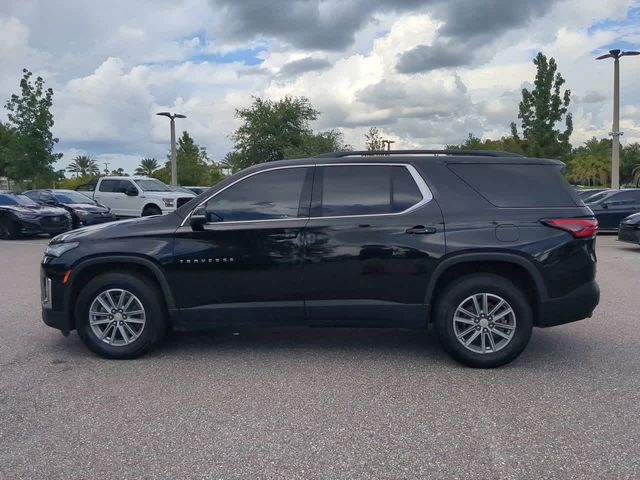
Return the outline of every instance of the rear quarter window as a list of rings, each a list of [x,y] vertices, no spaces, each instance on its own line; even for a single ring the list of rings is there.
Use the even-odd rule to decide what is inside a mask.
[[[569,185],[562,176],[560,165],[522,164],[484,164],[448,164],[449,169],[489,202],[497,207],[514,208],[539,207],[576,207],[578,203]]]

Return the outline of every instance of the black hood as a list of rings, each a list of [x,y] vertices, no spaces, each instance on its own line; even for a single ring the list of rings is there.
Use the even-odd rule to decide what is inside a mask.
[[[149,217],[143,217],[100,224],[85,227],[56,236],[50,243],[54,243],[111,239],[133,237],[152,234],[158,234],[173,233],[180,224],[182,220],[177,214],[171,213],[172,214]]]

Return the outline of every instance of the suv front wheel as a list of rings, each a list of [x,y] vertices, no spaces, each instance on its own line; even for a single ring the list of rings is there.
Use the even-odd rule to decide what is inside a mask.
[[[75,312],[78,333],[82,340],[92,351],[106,358],[119,359],[135,358],[146,352],[163,338],[167,329],[167,323],[163,300],[157,289],[150,285],[149,281],[132,274],[120,273],[106,273],[91,280],[78,296]]]
[[[478,274],[464,277],[447,288],[438,302],[435,313],[435,324],[440,341],[446,350],[458,361],[469,366],[479,368],[491,368],[500,366],[512,361],[524,350],[530,339],[533,323],[532,309],[526,297],[520,289],[503,277],[490,274]]]

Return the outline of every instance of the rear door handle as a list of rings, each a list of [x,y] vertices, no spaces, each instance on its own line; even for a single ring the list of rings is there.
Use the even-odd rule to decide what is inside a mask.
[[[420,225],[418,225],[413,227],[406,230],[406,233],[411,234],[432,234],[437,232],[437,229],[434,227],[427,227]]]
[[[281,241],[290,239],[294,239],[298,237],[298,233],[281,233],[277,234],[271,234],[267,236],[272,240]]]

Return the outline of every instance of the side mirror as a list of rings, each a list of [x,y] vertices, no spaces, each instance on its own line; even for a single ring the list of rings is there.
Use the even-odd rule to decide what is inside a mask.
[[[126,189],[124,193],[128,196],[138,196],[138,190],[134,187],[130,187]]]
[[[191,215],[189,219],[192,229],[198,231],[203,229],[203,225],[207,224],[207,213],[205,205],[200,205],[193,210]]]
[[[602,208],[604,209],[608,209],[610,204],[609,202],[605,202],[602,204]]]

